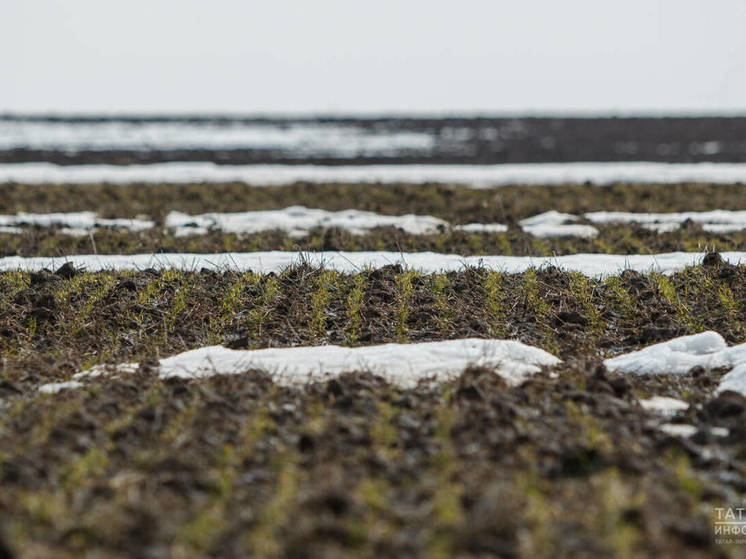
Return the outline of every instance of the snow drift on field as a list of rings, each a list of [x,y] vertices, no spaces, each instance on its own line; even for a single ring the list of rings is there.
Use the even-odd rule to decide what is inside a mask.
[[[469,223],[467,224],[457,225],[452,228],[456,231],[460,231],[466,233],[481,233],[488,234],[503,233],[508,231],[507,225],[496,223]]]
[[[261,186],[292,184],[298,182],[325,183],[441,183],[466,185],[477,189],[509,184],[546,185],[577,184],[587,182],[598,184],[627,183],[684,183],[688,182],[730,184],[746,181],[746,163],[663,163],[641,162],[607,163],[549,163],[482,165],[373,165],[351,166],[291,165],[219,165],[208,162],[179,162],[139,165],[80,165],[58,166],[47,162],[0,164],[0,182],[97,184],[104,183],[173,183],[240,182]]]
[[[723,233],[746,230],[746,211],[712,210],[714,211],[690,212],[648,213],[609,211],[586,212],[584,216],[587,220],[597,224],[622,223],[636,223],[660,233],[676,230],[687,220],[701,225],[703,230],[715,233]]]
[[[669,275],[688,266],[700,264],[705,253],[671,253],[644,255],[579,254],[552,257],[508,256],[465,256],[429,252],[409,253],[381,251],[362,252],[327,251],[317,252],[267,251],[265,252],[203,254],[189,253],[169,253],[126,255],[73,255],[61,257],[27,257],[12,256],[0,258],[0,271],[56,269],[68,262],[77,267],[90,271],[113,270],[176,269],[188,271],[215,270],[251,271],[262,274],[279,273],[290,267],[304,262],[314,267],[320,267],[345,273],[357,273],[367,268],[376,269],[389,265],[398,265],[424,273],[435,273],[462,270],[466,267],[479,267],[505,273],[521,273],[532,268],[555,266],[567,271],[575,271],[590,277],[600,278],[619,274],[626,270],[647,273],[653,271]],[[734,264],[746,262],[746,252],[725,252],[720,254],[724,261]]]
[[[534,236],[543,238],[552,237],[570,237],[591,238],[598,235],[598,231],[594,226],[572,223],[579,220],[578,216],[571,214],[551,210],[532,217],[521,220],[519,223],[523,231]]]
[[[58,226],[65,227],[73,231],[87,231],[97,227],[104,227],[119,228],[137,231],[145,230],[154,227],[154,221],[143,219],[106,219],[98,217],[96,213],[88,211],[81,212],[51,213],[33,213],[21,212],[11,215],[0,215],[0,227],[11,228],[8,232],[20,232],[19,226],[53,227]]]
[[[228,233],[247,234],[276,229],[288,232],[290,236],[301,237],[307,234],[314,228],[340,228],[355,234],[363,234],[377,227],[396,227],[414,236],[448,230],[449,223],[436,217],[409,214],[398,216],[383,215],[373,212],[350,209],[336,212],[317,209],[311,209],[301,206],[293,206],[279,210],[253,211],[230,213],[209,213],[198,215],[190,215],[175,211],[171,212],[166,216],[165,225],[174,229],[177,236],[202,233],[208,230],[215,229]]]
[[[685,402],[679,399],[663,396],[655,396],[648,399],[644,399],[639,401],[641,407],[662,415],[672,415],[679,411],[682,411],[688,409],[689,405]]]
[[[271,373],[276,382],[284,384],[295,384],[326,379],[347,372],[364,371],[380,375],[395,384],[405,387],[414,387],[420,380],[428,379],[440,382],[455,378],[470,366],[485,367],[493,370],[511,384],[518,384],[542,368],[560,364],[559,359],[543,350],[514,341],[504,340],[461,339],[445,341],[405,344],[390,344],[351,348],[332,345],[252,350],[234,350],[219,346],[204,347],[160,360],[157,371],[161,377],[198,378],[219,374],[234,374],[256,370]],[[75,381],[102,374],[104,367],[97,367],[74,376]],[[137,365],[128,364],[113,368],[114,372],[131,373]]]
[[[508,226],[500,223],[471,223],[453,226],[446,221],[429,215],[387,215],[353,209],[334,211],[307,208],[303,206],[291,206],[284,209],[221,213],[215,212],[194,215],[173,211],[166,216],[165,224],[176,236],[201,235],[213,230],[237,234],[249,234],[276,229],[286,231],[292,237],[302,237],[315,228],[338,228],[359,235],[378,227],[394,227],[413,235],[429,234],[451,230],[460,232],[494,234],[508,232]],[[595,224],[635,223],[660,233],[676,230],[687,220],[700,224],[704,230],[714,233],[725,233],[746,229],[746,211],[715,210],[707,212],[644,213],[626,212],[587,212],[583,217]],[[85,234],[96,227],[103,227],[142,231],[156,226],[153,220],[145,219],[103,219],[92,211],[61,213],[30,213],[22,212],[12,215],[0,215],[0,233],[19,234],[24,230],[19,226],[64,227],[57,231],[68,234]],[[519,221],[519,225],[525,233],[538,237],[568,237],[591,238],[597,236],[599,232],[593,225],[577,223],[581,216],[551,210]]]
[[[699,366],[707,370],[718,369],[732,369],[723,376],[716,392],[731,390],[746,395],[746,343],[729,347],[721,335],[711,330],[698,334],[681,337],[647,347],[641,350],[605,360],[604,363],[610,371],[641,374],[685,374],[695,367]]]
[[[85,386],[82,382],[75,380],[71,380],[71,381],[48,383],[40,386],[38,390],[43,393],[48,394],[55,394],[64,390],[70,390],[83,388]]]

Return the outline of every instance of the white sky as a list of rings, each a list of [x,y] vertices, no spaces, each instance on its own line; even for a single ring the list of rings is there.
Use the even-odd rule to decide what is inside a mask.
[[[667,112],[684,111],[728,113],[746,111],[746,0],[630,0],[614,2],[599,0],[372,0],[130,0],[122,3],[97,0],[0,0],[0,111],[109,112],[191,111],[260,113],[275,112],[536,112]]]

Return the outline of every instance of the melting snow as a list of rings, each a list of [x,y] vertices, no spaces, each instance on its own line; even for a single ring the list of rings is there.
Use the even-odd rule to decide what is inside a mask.
[[[411,387],[424,379],[443,381],[454,378],[470,366],[488,367],[512,384],[518,384],[542,368],[560,364],[560,360],[543,350],[514,341],[502,340],[463,339],[445,341],[408,344],[390,344],[352,348],[331,345],[323,346],[263,349],[259,350],[234,350],[219,346],[211,346],[189,351],[161,360],[159,364],[160,377],[198,378],[219,374],[233,374],[256,370],[268,372],[280,383],[293,384],[326,379],[346,372],[367,371],[377,374],[398,385]],[[131,372],[136,368],[134,363],[113,368],[117,372]],[[77,381],[90,375],[91,371],[85,371],[74,376]],[[103,369],[97,368],[92,371],[94,375],[100,375]]]
[[[488,234],[495,233],[502,233],[507,232],[508,228],[506,225],[498,223],[467,223],[469,224],[457,225],[453,227],[454,230],[469,233],[484,233]]]
[[[665,342],[652,345],[641,350],[629,353],[603,361],[607,368],[611,371],[642,374],[666,373],[673,374],[685,374],[697,365],[709,369],[725,365],[723,356],[728,349],[727,344],[720,334],[711,331],[698,334],[676,338]]]
[[[80,381],[72,380],[72,381],[49,383],[40,386],[38,390],[43,393],[50,394],[55,394],[63,390],[73,389],[77,389],[81,388],[85,385]]]
[[[571,223],[579,220],[578,216],[571,214],[551,210],[532,217],[521,220],[519,224],[524,232],[535,236],[544,238],[549,237],[570,237],[591,238],[598,235],[598,231],[594,226]]]
[[[212,230],[221,230],[229,233],[248,234],[275,229],[286,231],[292,236],[301,237],[314,228],[338,228],[347,230],[354,234],[363,234],[377,227],[395,227],[414,235],[434,233],[446,230],[451,226],[447,221],[429,215],[383,215],[373,212],[357,210],[330,211],[299,206],[291,206],[284,209],[227,213],[211,213],[192,215],[174,211],[167,215],[165,225],[173,230],[176,237],[205,234]],[[676,230],[688,220],[698,223],[707,231],[714,233],[726,233],[746,229],[746,211],[715,210],[706,212],[647,213],[601,211],[585,213],[583,217],[594,224],[636,223],[648,229],[662,233]],[[154,222],[147,219],[101,219],[93,212],[79,212],[38,214],[21,212],[14,215],[0,215],[0,233],[21,233],[20,225],[47,227],[62,226],[60,232],[72,235],[83,235],[95,227],[109,227],[140,231],[154,227]],[[539,237],[568,237],[593,238],[600,232],[592,225],[577,223],[581,216],[552,210],[521,220],[519,224],[524,232]],[[453,230],[471,233],[503,233],[509,229],[506,225],[498,223],[469,223],[452,226]]]
[[[682,411],[688,409],[689,405],[685,402],[679,399],[662,396],[655,396],[648,399],[640,400],[640,404],[644,409],[665,415],[673,414],[678,411]]]
[[[165,221],[165,226],[176,229],[176,234],[180,236],[191,233],[198,234],[211,229],[218,229],[228,233],[247,234],[276,229],[287,231],[291,236],[302,237],[315,228],[338,228],[347,230],[354,234],[363,234],[376,227],[396,227],[410,234],[417,235],[437,232],[449,228],[448,222],[435,217],[409,214],[398,216],[381,215],[373,212],[363,211],[353,209],[335,212],[318,209],[311,209],[301,206],[294,206],[279,210],[253,211],[230,213],[210,213],[198,215],[190,215],[175,211],[168,214]]]
[[[699,429],[693,425],[687,424],[678,424],[666,423],[659,425],[658,429],[666,433],[673,436],[675,436],[686,438],[693,436]],[[728,428],[717,427],[713,427],[708,430],[713,436],[720,437],[726,437],[730,434]]]
[[[746,343],[729,347],[721,335],[711,330],[698,334],[681,337],[607,360],[603,362],[610,371],[641,374],[685,374],[694,367],[699,366],[707,370],[716,369],[732,369],[722,377],[716,393],[731,390],[746,395]]]
[[[325,183],[435,183],[462,184],[477,188],[509,184],[536,184],[555,185],[590,182],[598,184],[625,183],[683,183],[690,182],[729,184],[746,181],[746,163],[682,163],[676,164],[644,162],[606,163],[556,163],[477,165],[391,165],[347,166],[291,165],[219,165],[208,162],[180,162],[140,165],[81,165],[57,166],[51,163],[23,163],[0,164],[0,182],[37,183],[182,183],[205,182],[242,182],[258,185],[282,185],[300,182]]]
[[[746,211],[712,210],[714,211],[694,212],[645,213],[610,211],[604,211],[590,212],[583,215],[586,219],[597,224],[620,223],[636,223],[658,232],[668,232],[678,229],[684,222],[689,221],[700,224],[705,231],[716,233],[724,233],[742,230],[746,229]]]
[[[29,226],[48,227],[61,226],[67,229],[67,234],[80,234],[81,230],[85,235],[88,230],[98,227],[122,228],[137,231],[149,229],[155,226],[154,221],[143,219],[109,219],[99,218],[95,212],[82,212],[54,213],[30,213],[22,212],[12,215],[0,215],[0,226],[7,228],[16,228],[13,230],[4,232],[20,232],[19,226]]]
[[[693,436],[697,432],[697,428],[695,426],[687,424],[675,424],[668,423],[664,424],[661,424],[658,428],[665,433],[674,436],[687,438]]]
[[[454,254],[442,254],[430,252],[414,253],[382,252],[317,252],[268,251],[264,252],[204,254],[170,253],[127,255],[72,255],[61,257],[26,257],[12,256],[0,258],[0,271],[21,269],[28,270],[55,269],[67,262],[90,271],[157,268],[197,271],[203,268],[217,270],[251,271],[262,274],[273,272],[277,273],[305,261],[310,265],[346,273],[355,273],[367,268],[377,269],[384,266],[398,264],[406,268],[426,273],[457,271],[469,266],[485,268],[506,273],[521,273],[531,268],[555,266],[568,271],[576,271],[591,277],[604,277],[619,274],[625,270],[632,270],[643,273],[654,271],[665,274],[673,273],[691,265],[699,265],[705,253],[671,253],[648,255],[579,254],[551,257],[479,256],[466,257]],[[746,252],[721,252],[722,259],[732,264],[746,263]]]

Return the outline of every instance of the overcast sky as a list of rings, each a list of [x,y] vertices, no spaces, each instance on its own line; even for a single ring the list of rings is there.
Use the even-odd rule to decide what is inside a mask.
[[[615,2],[596,0],[379,0],[366,2],[349,0],[130,0],[124,3],[95,0],[0,0],[0,111],[113,112],[191,111],[259,113],[276,112],[534,112],[746,112],[746,0],[630,0]]]

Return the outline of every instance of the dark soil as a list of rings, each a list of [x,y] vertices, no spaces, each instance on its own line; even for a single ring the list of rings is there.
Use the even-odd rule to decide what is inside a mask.
[[[259,372],[200,381],[160,381],[146,372],[128,378],[99,380],[85,390],[68,391],[51,398],[31,394],[9,396],[0,434],[2,486],[0,514],[7,545],[21,556],[208,557],[266,556],[299,557],[383,556],[388,557],[546,557],[569,556],[699,557],[728,556],[728,548],[714,546],[708,510],[738,501],[743,489],[745,399],[731,395],[732,413],[723,414],[718,400],[668,420],[694,422],[703,434],[698,443],[669,436],[656,429],[661,419],[637,407],[636,392],[707,390],[706,379],[617,378],[580,364],[561,369],[559,380],[542,375],[518,388],[509,388],[489,371],[467,370],[458,381],[436,388],[396,389],[367,374],[351,374],[303,389],[280,388]],[[706,433],[712,425],[730,426],[734,435],[714,440]]]
[[[300,265],[277,275],[163,271],[82,273],[65,266],[55,272],[22,273],[10,272],[0,275],[0,349],[3,353],[2,375],[11,382],[33,383],[61,378],[93,362],[124,362],[174,353],[216,343],[252,348],[330,343],[352,345],[392,342],[440,340],[467,337],[495,337],[516,339],[545,349],[565,359],[596,359],[681,335],[714,328],[735,344],[746,337],[746,267],[720,264],[690,268],[670,277],[629,272],[600,281],[550,268],[511,275],[471,268],[457,273],[423,275],[394,266],[350,276]]]
[[[648,212],[699,211],[719,209],[740,210],[746,207],[746,185],[730,185],[683,184],[679,185],[619,184],[603,187],[588,185],[544,186],[509,186],[480,190],[444,185],[309,184],[303,183],[287,186],[261,187],[233,183],[229,184],[155,185],[44,185],[0,184],[0,213],[33,212],[96,211],[103,217],[133,217],[141,214],[160,219],[173,209],[188,213],[220,212],[277,209],[298,205],[329,210],[359,209],[394,215],[410,213],[434,215],[455,224],[474,222],[494,222],[509,223],[550,210],[580,214],[589,211],[606,210]]]
[[[27,228],[23,234],[0,234],[0,256],[57,256],[77,254],[128,254],[170,252],[206,253],[229,252],[248,252],[260,250],[339,251],[447,252],[466,256],[481,255],[547,256],[583,253],[632,254],[647,254],[678,251],[697,252],[705,250],[728,251],[746,251],[746,231],[723,234],[708,233],[695,225],[672,233],[659,234],[637,226],[599,227],[600,235],[591,239],[567,238],[537,238],[516,228],[502,234],[471,234],[459,232],[447,232],[423,235],[410,235],[393,228],[381,228],[364,235],[354,235],[343,230],[319,229],[302,238],[292,237],[281,231],[271,231],[248,235],[225,234],[217,231],[208,234],[185,237],[174,237],[168,229],[158,228],[143,232],[122,232],[105,229],[96,229],[92,236],[70,236],[55,229],[43,228]]]
[[[551,269],[510,276],[476,270],[426,277],[393,267],[352,276],[301,267],[276,275],[156,272],[90,274],[65,267],[52,272],[0,274],[0,350],[3,356],[0,389],[0,531],[11,553],[34,558],[90,555],[143,557],[260,556],[636,556],[665,557],[726,555],[710,534],[711,508],[739,504],[744,488],[746,398],[733,394],[712,398],[718,375],[695,370],[690,375],[645,377],[609,375],[597,367],[602,357],[687,333],[716,328],[734,343],[744,339],[746,269],[712,260],[669,278],[631,273],[600,282]],[[157,380],[147,365],[152,359],[216,342],[238,348],[327,343],[354,344],[445,339],[466,336],[515,338],[563,356],[565,364],[514,389],[488,371],[473,370],[444,386],[402,390],[364,373],[303,388],[281,388],[257,371],[193,382]],[[136,375],[94,380],[84,388],[46,397],[35,390],[43,381],[62,380],[94,362],[145,362]],[[677,416],[661,418],[638,407],[636,399],[653,395],[678,396],[693,406]],[[661,421],[690,423],[699,430],[693,439],[675,438],[657,430]],[[713,436],[713,425],[730,428],[728,437]]]
[[[468,268],[458,273],[422,275],[395,266],[349,275],[301,266],[276,274],[155,271],[91,273],[68,266],[36,273],[5,272],[0,282],[0,557],[518,557],[738,557],[742,547],[717,544],[711,530],[715,507],[741,506],[746,490],[746,399],[732,392],[713,397],[721,371],[647,377],[612,375],[598,366],[603,358],[682,335],[714,329],[734,344],[746,340],[746,266],[726,265],[713,253],[703,264],[670,276],[630,273],[598,281],[550,268],[509,275]],[[743,186],[509,188],[477,191],[437,186],[413,187],[296,186],[280,189],[229,185],[86,187],[4,185],[0,212],[95,210],[105,216],[163,215],[172,208],[194,213],[306,205],[334,209],[361,207],[387,213],[428,213],[458,222],[516,220],[542,211],[744,209]],[[488,371],[468,370],[456,381],[404,391],[362,371],[306,387],[286,388],[256,370],[198,381],[160,380],[151,365],[159,358],[211,344],[253,348],[332,343],[355,346],[389,342],[432,341],[463,337],[514,338],[559,355],[565,363],[513,388]],[[598,240],[531,240],[513,228],[507,235],[441,235],[413,237],[389,230],[358,238],[334,230],[291,241],[306,248],[377,248],[530,254],[583,250],[645,252],[697,248],[744,249],[745,235],[711,236],[692,227],[660,237],[635,227],[604,228]],[[251,250],[286,247],[290,240],[275,232],[245,238],[216,234],[176,241],[159,228],[141,235],[98,230],[94,237],[100,252]],[[4,253],[57,255],[91,251],[90,241],[39,229],[0,238]],[[37,390],[42,383],[64,380],[96,363],[142,362],[137,374],[93,379],[82,388],[45,396]],[[657,395],[681,398],[690,409],[663,418],[640,408],[637,400]],[[690,438],[669,436],[658,428],[662,422],[693,424],[697,432]],[[711,431],[714,426],[729,429],[726,437]]]

